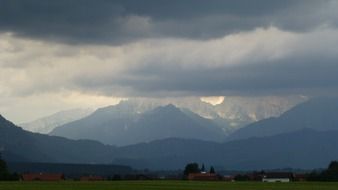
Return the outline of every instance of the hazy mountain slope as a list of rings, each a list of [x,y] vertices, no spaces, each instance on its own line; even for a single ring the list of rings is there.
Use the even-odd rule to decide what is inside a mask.
[[[168,139],[123,147],[119,148],[116,153],[117,157],[114,163],[131,165],[136,168],[169,169],[179,169],[184,167],[186,163],[191,162],[203,163],[207,165],[212,165],[219,169],[256,170],[262,169],[285,168],[299,168],[310,169],[324,167],[332,160],[338,159],[338,131],[319,132],[311,130],[302,130],[297,132],[262,138],[253,138],[245,140],[229,142],[221,144],[217,143],[194,140]]]
[[[318,130],[338,130],[338,98],[317,98],[308,101],[297,106],[286,112],[277,118],[271,118],[259,121],[242,128],[230,135],[229,140],[238,139],[243,139],[251,137],[256,137],[269,136],[277,134],[290,132],[299,130],[305,128],[310,128]]]
[[[127,104],[120,104],[116,106],[110,106],[105,108],[99,109],[95,112],[87,117],[54,129],[51,133],[53,135],[67,137],[73,139],[90,139],[99,141],[106,144],[123,145],[134,144],[142,142],[148,142],[153,140],[162,139],[173,137],[181,138],[198,139],[214,141],[220,141],[224,140],[224,134],[223,130],[210,120],[201,117],[193,113],[186,114],[178,108],[172,105],[158,107],[150,111],[145,112],[141,114],[135,113],[135,110]]]
[[[75,109],[62,111],[33,121],[31,122],[19,124],[18,125],[23,127],[24,129],[32,132],[36,132],[44,134],[47,134],[57,127],[65,124],[85,117],[94,112],[94,109],[87,108],[89,109]]]
[[[214,106],[214,109],[219,116],[227,120],[231,128],[234,130],[246,125],[266,118],[280,116],[280,115],[294,106],[307,100],[307,97],[297,96],[284,96],[278,97],[274,96],[256,97],[238,97],[225,97],[222,103],[218,105]]]
[[[0,147],[2,147],[4,153],[4,157],[13,161],[23,161],[46,162],[78,163],[110,163],[112,156],[114,147],[102,145],[101,143],[85,140],[74,141],[59,137],[53,137],[46,135],[32,133],[24,130],[5,119],[0,114]]]

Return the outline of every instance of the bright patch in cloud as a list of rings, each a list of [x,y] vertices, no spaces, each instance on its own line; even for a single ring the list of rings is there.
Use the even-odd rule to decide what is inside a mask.
[[[208,103],[212,105],[216,105],[221,104],[224,100],[224,96],[211,96],[209,97],[201,97],[201,101]]]

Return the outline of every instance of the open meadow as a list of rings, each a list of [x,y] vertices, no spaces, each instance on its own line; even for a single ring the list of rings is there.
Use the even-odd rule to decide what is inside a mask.
[[[230,190],[291,190],[334,190],[338,189],[338,183],[312,182],[277,183],[246,182],[207,182],[185,181],[116,181],[94,182],[78,182],[65,181],[61,182],[0,182],[0,190],[225,190],[223,189]]]

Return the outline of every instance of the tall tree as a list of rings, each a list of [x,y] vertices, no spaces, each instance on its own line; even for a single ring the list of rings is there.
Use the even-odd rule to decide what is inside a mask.
[[[205,166],[203,162],[201,169],[201,172],[205,172]]]
[[[333,161],[329,164],[328,169],[329,171],[336,172],[338,173],[338,161]]]
[[[338,161],[332,161],[329,165],[327,169],[323,172],[322,172],[321,176],[323,180],[328,181],[338,181]]]
[[[0,152],[0,180],[7,180],[10,176],[7,166],[6,162],[2,159],[1,154]]]
[[[209,173],[213,173],[214,175],[215,171],[215,170],[213,166],[211,166],[209,172]]]
[[[184,175],[186,176],[190,174],[191,173],[196,173],[200,172],[199,165],[196,163],[190,163],[186,165],[184,171]]]

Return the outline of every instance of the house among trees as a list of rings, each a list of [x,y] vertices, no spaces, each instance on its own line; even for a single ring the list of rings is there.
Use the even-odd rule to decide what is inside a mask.
[[[196,180],[213,181],[220,180],[220,177],[216,174],[215,170],[212,165],[208,173],[207,171],[206,173],[204,163],[200,169],[198,163],[191,163],[187,164],[184,170],[184,174],[187,180]]]
[[[63,174],[59,173],[27,173],[22,175],[22,180],[25,181],[60,181],[65,179]]]
[[[290,182],[293,178],[293,173],[287,172],[269,172],[271,173],[266,173],[263,177],[262,181],[265,182]]]

